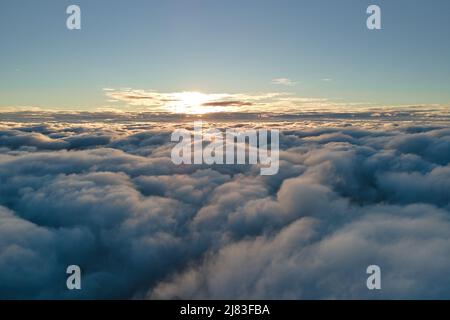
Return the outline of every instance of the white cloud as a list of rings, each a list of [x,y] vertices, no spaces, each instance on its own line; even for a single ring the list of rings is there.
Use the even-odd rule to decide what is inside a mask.
[[[299,83],[288,78],[276,78],[272,80],[271,83],[276,85],[293,86]]]
[[[280,170],[277,176],[261,177],[257,166],[175,166],[170,159],[172,129],[192,124],[138,114],[96,113],[42,114],[43,124],[38,114],[4,114],[0,127],[0,298],[292,298],[333,299],[374,297],[365,287],[367,265],[376,263],[382,267],[383,290],[376,298],[450,298],[450,281],[446,275],[450,267],[450,208],[448,198],[450,167],[450,130],[427,111],[429,121],[411,125],[412,110],[404,122],[400,114],[393,123],[381,118],[367,120],[369,113],[336,115],[328,114],[326,119],[309,120],[304,116],[281,122],[209,122],[214,128],[241,127],[280,129]],[[76,292],[64,290],[66,265],[79,264],[83,271],[83,290]]]

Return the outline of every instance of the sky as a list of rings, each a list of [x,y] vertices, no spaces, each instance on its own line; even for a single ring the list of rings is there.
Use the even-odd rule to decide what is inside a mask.
[[[395,105],[450,104],[450,43],[448,39],[450,28],[450,2],[446,0],[425,1],[341,0],[289,1],[256,0],[236,1],[191,0],[75,1],[45,0],[39,1],[1,0],[0,8],[0,110],[22,106],[82,110],[124,106],[151,109],[155,94],[164,101],[174,99],[171,93],[198,92],[209,94],[223,94],[229,100],[244,98],[233,110],[253,104],[269,93],[289,93],[291,98],[333,101],[341,107],[347,104]],[[66,25],[66,7],[72,4],[80,5],[83,24],[81,30],[67,30]],[[371,4],[380,5],[382,15],[382,30],[369,31],[366,26],[367,8]],[[207,103],[216,98],[181,96],[184,103]],[[152,96],[133,100],[124,99],[129,93]],[[176,106],[168,111],[178,110]]]

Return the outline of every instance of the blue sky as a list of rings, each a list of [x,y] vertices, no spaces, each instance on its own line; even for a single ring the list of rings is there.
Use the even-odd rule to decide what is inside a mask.
[[[76,1],[44,0],[40,1],[2,0],[0,6],[0,107],[31,106],[69,108],[93,108],[109,105],[102,88],[129,88],[162,92],[197,91],[208,93],[244,93],[289,91],[302,98],[322,98],[344,102],[362,102],[383,105],[450,103],[450,0],[383,1],[379,0],[314,0],[309,1],[293,0],[232,0],[226,1],[204,0],[166,0],[144,1],[102,0]],[[82,12],[82,29],[78,31],[67,31],[65,8],[71,4],[80,5]],[[369,4],[378,4],[382,11],[382,31],[369,31],[366,27],[366,9]],[[277,78],[288,78],[297,83],[291,87],[270,83]]]

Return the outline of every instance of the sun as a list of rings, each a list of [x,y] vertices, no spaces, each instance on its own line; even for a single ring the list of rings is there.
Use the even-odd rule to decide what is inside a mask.
[[[182,92],[180,95],[180,99],[183,103],[184,104],[194,106],[200,106],[204,103],[205,103],[209,100],[208,95],[198,92]]]
[[[185,91],[183,92],[177,92],[171,94],[171,100],[168,106],[171,111],[176,113],[193,114],[204,114],[214,112],[223,111],[219,107],[207,104],[218,99],[222,98],[222,95],[214,94],[207,94],[199,92],[193,91]]]

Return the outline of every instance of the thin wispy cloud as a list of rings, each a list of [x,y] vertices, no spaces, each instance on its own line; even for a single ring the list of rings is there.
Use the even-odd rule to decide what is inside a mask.
[[[129,106],[138,107],[144,107],[151,111],[182,113],[201,113],[220,112],[224,111],[229,112],[241,112],[262,111],[259,109],[263,106],[270,108],[273,105],[287,101],[288,97],[293,97],[293,93],[281,92],[249,93],[207,93],[186,91],[180,92],[159,92],[150,90],[134,89],[129,88],[123,89],[114,89],[108,88],[103,90],[108,102],[122,102]]]
[[[278,85],[290,86],[294,86],[298,84],[299,83],[295,81],[288,78],[276,78],[271,81],[271,84]]]
[[[131,111],[167,112],[172,113],[201,114],[219,112],[263,112],[272,112],[276,113],[289,112],[287,113],[310,111],[314,110],[323,112],[345,108],[349,106],[356,107],[354,106],[367,107],[364,103],[349,103],[329,100],[329,99],[317,97],[303,97],[291,92],[271,92],[249,93],[208,93],[184,91],[182,92],[160,92],[153,90],[149,90],[126,88],[116,89],[108,88],[103,90],[108,102],[117,105],[116,107],[120,109],[123,105]]]

